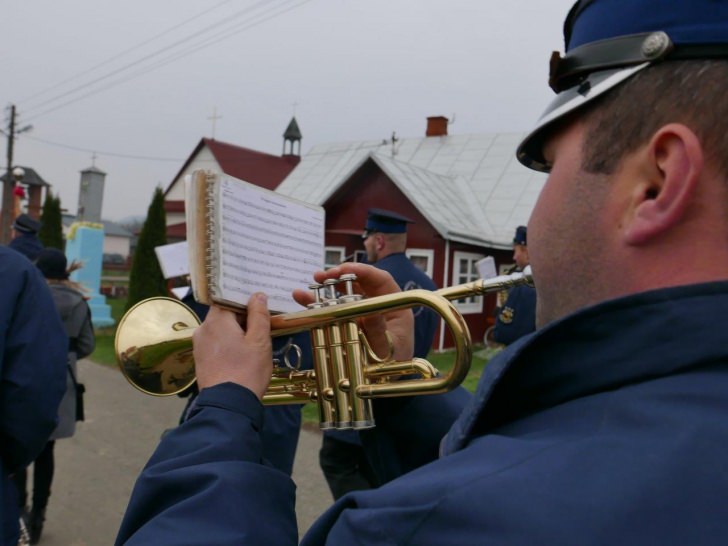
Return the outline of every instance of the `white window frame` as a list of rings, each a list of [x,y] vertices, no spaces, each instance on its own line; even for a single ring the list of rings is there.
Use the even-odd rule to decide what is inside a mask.
[[[477,269],[476,262],[484,257],[484,255],[469,252],[455,251],[453,255],[452,280],[452,285],[458,285],[479,279],[479,274]],[[463,314],[483,313],[483,296],[469,296],[465,302],[458,300],[453,302],[456,308]],[[469,261],[469,268],[470,274],[464,278],[460,273],[460,265],[463,260]]]
[[[426,258],[426,266],[425,273],[431,278],[433,277],[434,249],[422,249],[408,248],[406,251],[406,256],[411,260],[413,256],[416,257],[422,257]]]
[[[332,252],[337,252],[339,255],[339,260],[337,264],[325,263],[323,268],[327,269],[335,266],[341,264],[345,257],[345,247],[341,246],[325,246],[324,253],[324,259],[326,259],[327,253]]]

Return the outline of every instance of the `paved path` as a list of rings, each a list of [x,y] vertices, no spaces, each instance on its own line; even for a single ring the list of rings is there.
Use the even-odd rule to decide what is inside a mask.
[[[132,490],[135,479],[158,443],[159,436],[164,429],[175,426],[185,401],[176,397],[158,398],[145,395],[132,388],[117,370],[84,360],[79,363],[79,378],[87,387],[85,399],[87,420],[79,425],[75,437],[56,442],[56,472],[41,544],[45,546],[102,546],[112,544]],[[299,528],[302,534],[321,512],[329,506],[331,498],[317,462],[320,432],[303,429],[294,469],[294,479],[298,486],[297,497]]]

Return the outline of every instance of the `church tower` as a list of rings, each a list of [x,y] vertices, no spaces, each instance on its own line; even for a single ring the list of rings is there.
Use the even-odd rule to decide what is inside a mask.
[[[81,177],[77,215],[77,221],[85,221],[98,223],[101,222],[101,212],[103,200],[104,188],[106,173],[93,166],[81,171]]]
[[[283,147],[283,156],[287,155],[300,157],[302,135],[294,115],[289,123],[283,135],[284,140]],[[294,148],[295,143],[298,143],[298,153],[295,153]],[[289,151],[286,153],[286,145],[289,144]]]

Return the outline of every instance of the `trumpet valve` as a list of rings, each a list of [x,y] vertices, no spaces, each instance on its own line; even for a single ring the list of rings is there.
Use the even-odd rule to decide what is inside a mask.
[[[323,306],[323,305],[321,292],[323,288],[322,284],[313,283],[315,284],[310,284],[308,288],[311,290],[314,297],[314,302],[307,305],[308,309],[319,308]]]
[[[340,277],[339,281],[344,282],[345,294],[339,298],[339,301],[343,303],[355,301],[358,301],[362,299],[362,295],[353,293],[353,281],[355,281],[357,277],[355,274],[345,274]]]
[[[336,285],[340,282],[339,279],[328,279],[324,281],[323,289],[324,293],[324,297],[323,306],[331,306],[335,305],[339,303],[338,298],[336,292]]]

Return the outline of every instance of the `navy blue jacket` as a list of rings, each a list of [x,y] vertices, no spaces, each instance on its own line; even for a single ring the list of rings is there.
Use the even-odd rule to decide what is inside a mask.
[[[363,440],[368,459],[380,483],[385,483],[411,470],[436,457],[440,439],[448,430],[452,421],[452,412],[457,413],[471,396],[461,387],[449,393],[420,397],[403,397],[373,400],[375,428],[355,432],[349,430],[339,431],[325,431],[339,440],[354,443],[359,439]],[[403,253],[394,253],[383,258],[372,265],[390,273],[402,291],[414,289],[437,290],[436,284]],[[415,319],[415,336],[414,357],[426,358],[431,349],[439,317],[433,310],[422,306],[413,308]]]
[[[476,394],[442,443],[443,457],[377,489],[353,492],[336,502],[309,531],[302,544],[534,545],[633,544],[725,544],[728,533],[726,494],[728,490],[728,356],[724,319],[728,298],[728,282],[663,289],[608,302],[569,316],[517,341],[494,358],[484,371]],[[258,432],[262,408],[249,390],[228,383],[203,391],[199,414],[163,441],[138,480],[116,544],[296,544],[294,505],[294,484],[286,475],[261,465]]]
[[[410,259],[403,253],[396,253],[387,256],[377,261],[374,266],[390,273],[402,291],[415,289],[437,290],[436,286],[430,277],[412,263]],[[438,320],[437,314],[429,308],[416,306],[413,310],[415,317],[415,340],[414,357],[425,358],[431,349]]]
[[[288,404],[282,405],[266,406],[264,412],[265,418],[261,433],[263,456],[269,464],[289,475],[292,473],[299,436],[302,418],[301,412],[302,404]],[[273,339],[272,355],[274,359],[279,361],[279,366],[285,366],[285,358],[287,353],[291,366],[298,366],[302,369],[313,369],[310,335],[305,331],[284,337],[277,337]],[[184,422],[197,403],[199,391],[196,383],[180,396],[190,396],[179,422]],[[195,312],[200,320],[204,320],[209,310],[209,306],[197,302],[194,298],[191,291],[181,300]],[[301,361],[297,362],[293,351],[289,352],[289,347],[292,343],[301,349]]]
[[[18,516],[16,494],[9,474],[33,461],[40,452],[57,424],[58,407],[66,389],[66,370],[68,339],[46,282],[36,267],[18,253],[5,247],[0,248],[0,363],[0,544],[16,546],[18,538]]]
[[[510,289],[505,303],[496,318],[494,333],[494,340],[500,344],[509,345],[521,337],[535,331],[535,325],[536,292],[533,287],[522,285]]]
[[[44,248],[35,234],[19,233],[16,237],[11,240],[8,246],[26,256],[30,261],[35,261],[38,256],[43,249]]]
[[[419,289],[436,290],[436,284],[422,270],[416,267],[404,253],[397,253],[386,256],[372,265],[390,273],[401,290]],[[417,307],[412,310],[415,315],[415,357],[426,358],[432,346],[435,332],[438,322],[438,315],[430,309],[425,307]],[[389,469],[379,463],[384,450],[389,451],[393,446],[378,446],[373,448],[377,453],[370,452],[369,457],[381,481],[385,482],[402,471]],[[324,432],[343,442],[355,444],[360,444],[359,432],[352,430],[335,430],[331,429]],[[375,415],[387,419],[387,410],[386,405],[376,403],[375,411]],[[369,445],[373,445],[373,437]]]

